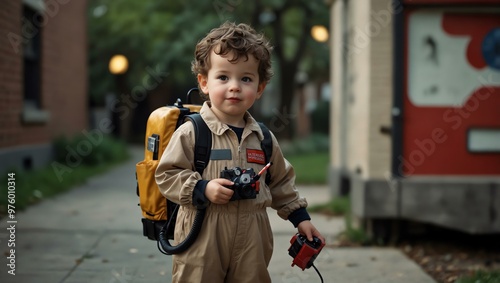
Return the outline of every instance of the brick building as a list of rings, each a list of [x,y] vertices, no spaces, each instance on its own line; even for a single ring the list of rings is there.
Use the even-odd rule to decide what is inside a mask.
[[[4,172],[13,167],[29,169],[46,164],[52,157],[51,141],[60,136],[71,136],[79,133],[88,126],[87,85],[87,54],[86,13],[87,1],[51,0],[4,0],[0,9],[0,171]]]

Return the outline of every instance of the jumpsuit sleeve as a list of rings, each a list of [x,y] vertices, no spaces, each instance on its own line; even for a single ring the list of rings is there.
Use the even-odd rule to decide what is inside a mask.
[[[292,213],[298,209],[307,207],[307,203],[306,199],[299,196],[299,193],[295,186],[295,173],[292,166],[284,157],[280,148],[277,140],[274,135],[271,133],[273,145],[273,152],[271,158],[271,162],[274,164],[269,168],[271,175],[271,181],[269,185],[272,197],[272,208],[276,210],[278,214],[282,219],[287,220]]]
[[[192,123],[184,123],[173,133],[172,137],[163,154],[158,165],[155,176],[160,192],[167,198],[172,201],[181,205],[192,204],[193,198],[193,192],[196,185],[202,178],[200,174],[195,170],[193,162],[194,158],[194,128]]]

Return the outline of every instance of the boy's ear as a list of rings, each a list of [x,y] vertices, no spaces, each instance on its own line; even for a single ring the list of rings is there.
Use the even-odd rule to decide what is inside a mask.
[[[197,76],[198,84],[200,88],[200,89],[203,93],[208,94],[207,79],[207,77],[201,74],[198,74]]]
[[[261,99],[260,98],[262,95],[267,84],[266,82],[263,82],[258,85],[257,94],[257,99]]]

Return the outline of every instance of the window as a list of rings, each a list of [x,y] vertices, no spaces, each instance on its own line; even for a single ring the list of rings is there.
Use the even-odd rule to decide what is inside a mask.
[[[467,143],[469,152],[478,153],[500,153],[500,129],[488,128],[473,128],[468,130],[468,139]]]
[[[22,25],[21,29],[23,38],[23,58],[24,82],[23,86],[24,92],[24,106],[22,118],[24,123],[45,123],[48,119],[48,112],[42,110],[41,97],[41,58],[42,28],[39,23],[43,22],[43,14],[35,5],[32,4],[28,5],[24,5],[23,12]]]
[[[36,18],[38,13],[30,8],[25,6],[23,16],[23,24],[22,31],[29,31],[33,36],[30,38],[25,38],[23,49],[24,61],[24,102],[26,107],[33,109],[39,109],[41,105],[40,104],[40,58],[41,57],[40,30],[36,31],[32,29],[36,27],[34,24],[34,18]]]

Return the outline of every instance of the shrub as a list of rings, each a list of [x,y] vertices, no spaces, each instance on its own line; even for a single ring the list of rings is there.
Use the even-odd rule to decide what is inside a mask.
[[[493,271],[489,272],[485,271],[476,271],[474,275],[466,277],[462,277],[460,278],[455,282],[459,283],[500,283],[500,271]]]
[[[58,138],[53,142],[56,162],[67,163],[68,156],[76,155],[82,160],[78,163],[82,165],[94,166],[100,164],[111,163],[125,160],[128,156],[126,152],[126,146],[124,142],[109,136],[102,136],[102,138],[93,140],[84,134],[82,134],[68,140],[66,137],[62,137]]]

